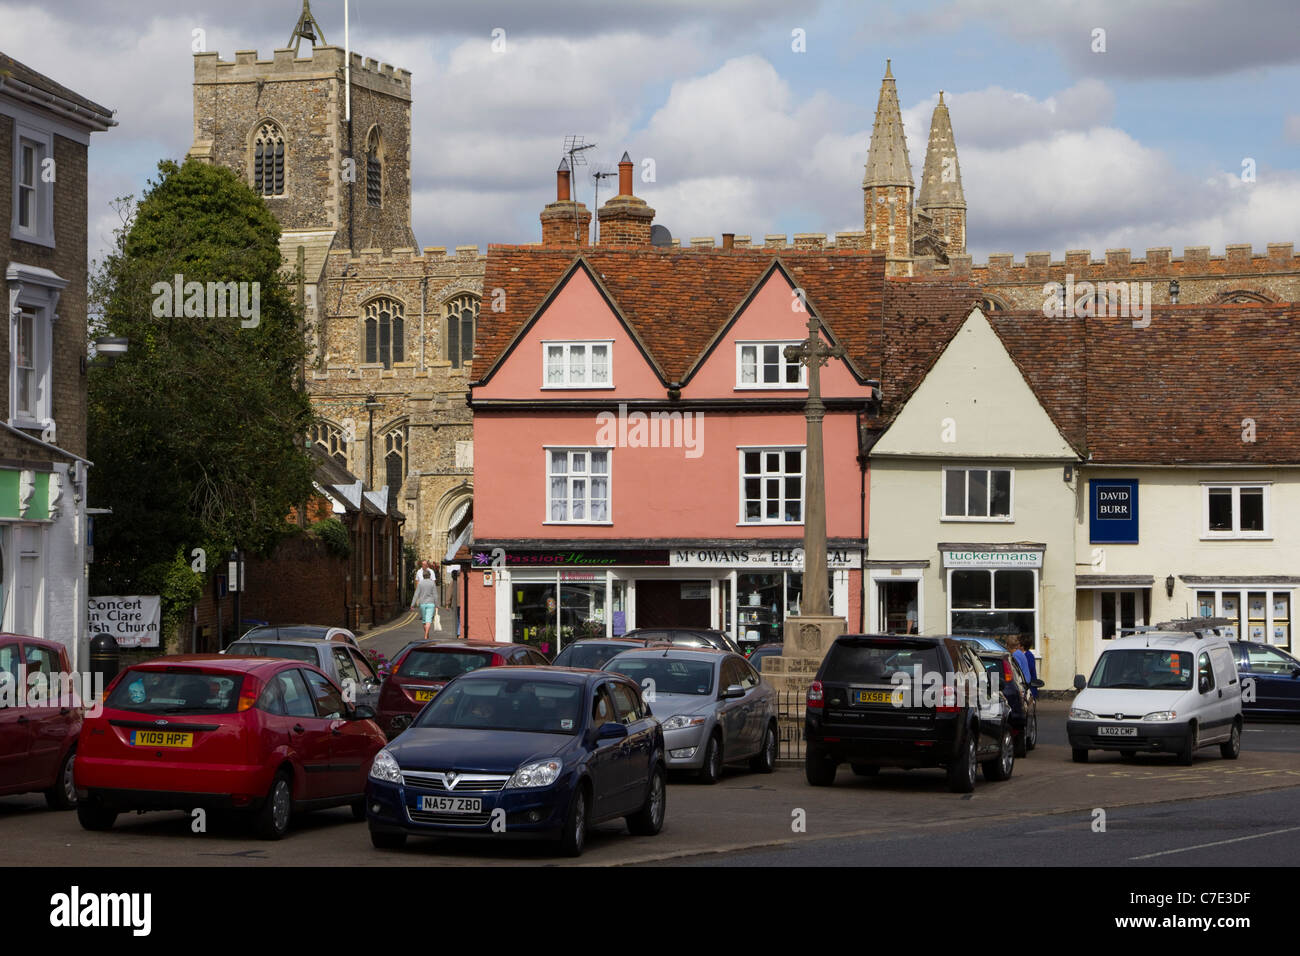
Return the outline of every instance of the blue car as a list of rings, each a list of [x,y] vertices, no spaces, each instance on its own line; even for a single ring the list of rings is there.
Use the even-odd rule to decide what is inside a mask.
[[[377,754],[367,781],[366,808],[372,844],[379,849],[402,847],[409,835],[557,839],[563,854],[581,855],[589,827],[622,816],[634,835],[656,835],[664,824],[666,801],[664,734],[632,680],[619,674],[576,669],[507,666],[470,671],[451,681],[400,736]]]
[[[1233,640],[1229,642],[1233,653],[1239,677],[1242,681],[1242,711],[1247,716],[1300,717],[1300,661],[1280,648],[1258,642]]]

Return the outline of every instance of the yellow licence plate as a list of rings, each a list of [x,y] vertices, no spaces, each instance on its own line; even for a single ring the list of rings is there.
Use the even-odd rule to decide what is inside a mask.
[[[855,691],[855,701],[858,703],[891,703],[893,699],[893,691]]]
[[[131,732],[130,743],[134,746],[192,748],[193,744],[193,733],[161,731],[135,730]]]
[[[436,690],[423,690],[415,692],[415,700],[418,702],[426,702],[432,700],[436,696],[437,692]]]

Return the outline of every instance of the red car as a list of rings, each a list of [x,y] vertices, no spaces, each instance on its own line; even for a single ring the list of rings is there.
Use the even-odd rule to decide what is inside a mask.
[[[411,645],[404,649],[391,667],[391,673],[380,690],[378,721],[391,738],[402,732],[425,705],[452,679],[462,673],[489,666],[545,666],[550,663],[541,653],[529,646],[505,642],[430,641]]]
[[[350,804],[355,820],[364,819],[364,790],[371,762],[386,742],[368,707],[348,707],[339,688],[318,668],[302,661],[217,655],[168,656],[130,667],[115,679],[106,694],[102,715],[85,719],[75,765],[79,820],[86,830],[110,829],[119,812],[134,810],[246,809],[251,812],[258,835],[269,840],[284,836],[293,811]]]
[[[13,634],[0,634],[0,795],[42,791],[51,809],[70,809],[78,803],[73,781],[73,762],[83,716],[80,698],[69,686],[74,674],[69,666],[66,649],[57,642]],[[37,677],[36,682],[49,689],[32,694],[33,678],[38,674],[47,675],[43,682]]]

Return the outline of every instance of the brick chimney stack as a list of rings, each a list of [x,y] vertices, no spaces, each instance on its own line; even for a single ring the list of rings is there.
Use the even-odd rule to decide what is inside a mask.
[[[650,245],[650,236],[655,210],[649,207],[644,200],[633,195],[633,162],[626,151],[619,163],[619,194],[607,201],[598,211],[600,244],[646,246]]]
[[[540,215],[543,247],[574,246],[584,247],[589,245],[591,214],[582,202],[575,202],[571,197],[571,173],[567,159],[562,159],[557,170],[556,201],[545,206]]]

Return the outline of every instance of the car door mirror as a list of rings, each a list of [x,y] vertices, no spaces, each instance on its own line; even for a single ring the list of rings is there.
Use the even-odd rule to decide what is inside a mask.
[[[370,707],[366,705],[357,705],[352,709],[350,717],[353,720],[361,720],[374,719],[376,715],[374,710]]]
[[[723,692],[720,698],[724,700],[744,697],[745,691],[742,685],[738,684],[730,684]]]
[[[613,721],[602,724],[597,731],[597,741],[622,739],[628,737],[628,731],[626,725]]]
[[[1030,682],[1030,686],[1034,688],[1041,688],[1045,686],[1045,682],[1041,679],[1035,679]]]
[[[1296,678],[1300,677],[1300,665],[1296,665],[1291,668],[1291,677]]]
[[[1203,694],[1208,692],[1211,687],[1208,675],[1200,675],[1198,682],[1198,686],[1199,692]]]
[[[1078,674],[1074,676],[1073,685],[1076,691],[1082,691],[1086,686],[1086,680],[1083,675]]]

